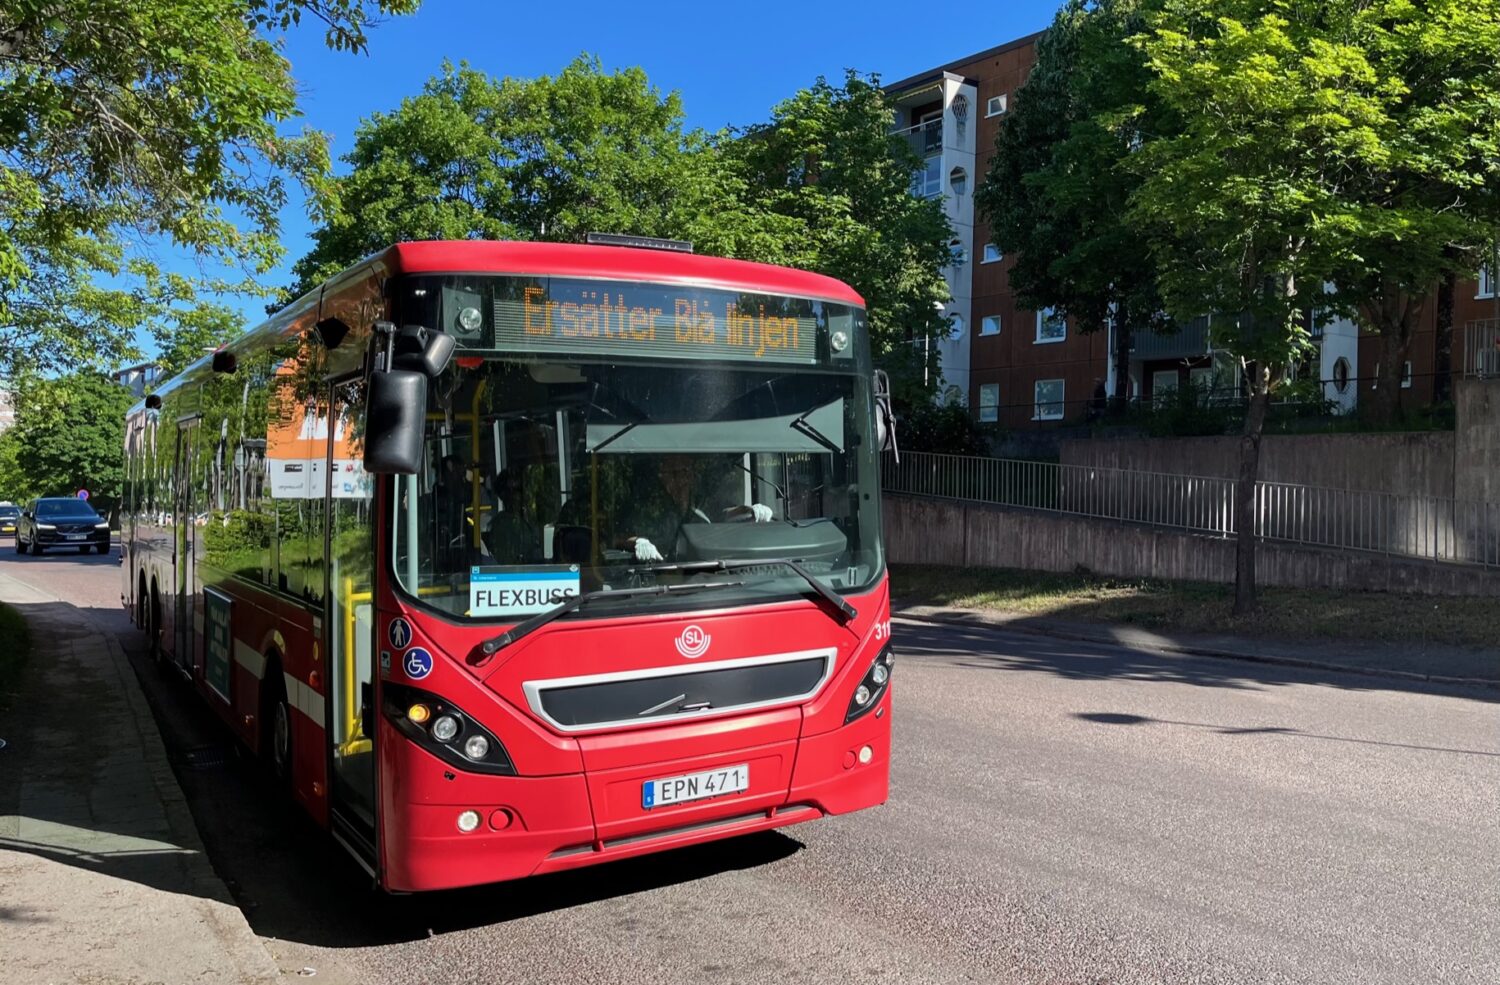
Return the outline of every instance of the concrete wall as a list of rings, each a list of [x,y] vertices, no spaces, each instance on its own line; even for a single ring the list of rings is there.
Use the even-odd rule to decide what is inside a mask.
[[[1233,583],[1234,547],[1232,540],[1084,517],[1017,510],[983,504],[887,494],[883,503],[889,557],[892,562],[1070,572],[1082,565],[1095,573],[1123,577]],[[1258,552],[1258,581],[1261,585],[1363,591],[1395,591],[1429,595],[1500,597],[1500,569],[1438,564],[1383,556],[1262,543]]]
[[[1270,435],[1263,437],[1259,478],[1264,481],[1297,483],[1326,487],[1442,497],[1454,497],[1455,434],[1447,432],[1414,432],[1408,433],[1297,435]],[[1239,437],[1203,437],[1199,438],[1085,439],[1060,442],[1060,462],[1067,464],[1234,478],[1238,472]],[[1500,469],[1500,439],[1492,445],[1497,455],[1492,468]],[[1491,395],[1492,408],[1500,408],[1500,394]]]
[[[1463,379],[1455,381],[1456,428],[1455,435],[1455,488],[1458,498],[1488,503],[1500,503],[1500,379]]]

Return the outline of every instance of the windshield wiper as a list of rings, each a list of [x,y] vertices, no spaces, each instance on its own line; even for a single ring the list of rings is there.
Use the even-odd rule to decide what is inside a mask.
[[[637,571],[698,573],[703,572],[727,572],[765,566],[785,566],[802,578],[825,601],[837,610],[843,617],[842,621],[846,623],[856,618],[859,612],[854,606],[819,580],[803,566],[798,559],[782,558],[760,560],[742,559],[693,562],[667,563],[632,569]]]
[[[470,666],[481,666],[499,651],[562,616],[580,609],[591,602],[603,598],[621,598],[660,595],[742,586],[744,581],[718,581],[623,589],[602,589],[573,596],[556,606],[517,624],[504,633],[483,642],[469,658]]]

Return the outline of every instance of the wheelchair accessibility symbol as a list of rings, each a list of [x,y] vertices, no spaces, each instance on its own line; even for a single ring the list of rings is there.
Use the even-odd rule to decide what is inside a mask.
[[[412,632],[410,626],[403,618],[397,617],[389,624],[388,636],[391,646],[397,649],[405,649],[412,641]]]
[[[403,657],[403,666],[407,676],[414,680],[421,680],[430,674],[433,668],[433,659],[430,653],[421,647],[413,647]]]

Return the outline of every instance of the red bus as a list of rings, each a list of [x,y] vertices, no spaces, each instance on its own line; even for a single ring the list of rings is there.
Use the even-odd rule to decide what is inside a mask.
[[[891,727],[889,601],[881,537],[877,461],[890,410],[872,369],[862,299],[844,283],[816,274],[645,246],[461,242],[399,243],[340,274],[159,388],[129,411],[122,598],[163,664],[180,672],[301,805],[389,891],[421,891],[513,879],[793,824],[879,805],[887,798]]]

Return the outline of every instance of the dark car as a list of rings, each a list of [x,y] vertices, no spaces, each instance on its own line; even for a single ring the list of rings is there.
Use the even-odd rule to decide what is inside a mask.
[[[92,548],[101,554],[109,553],[110,545],[110,531],[108,522],[83,500],[63,497],[34,499],[21,513],[16,523],[16,551],[22,554],[29,552],[39,555],[50,547],[75,547],[83,554]]]
[[[15,535],[17,521],[21,512],[20,507],[13,505],[0,505],[0,535]]]

